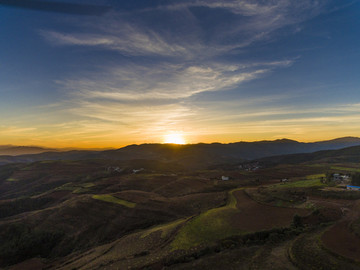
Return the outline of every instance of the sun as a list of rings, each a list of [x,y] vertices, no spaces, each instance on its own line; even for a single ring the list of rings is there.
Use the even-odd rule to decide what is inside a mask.
[[[170,133],[172,134],[168,134],[164,136],[164,143],[179,144],[186,144],[186,140],[184,138],[182,134],[176,133]]]

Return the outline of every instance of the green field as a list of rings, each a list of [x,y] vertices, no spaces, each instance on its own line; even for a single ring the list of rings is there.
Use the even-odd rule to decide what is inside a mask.
[[[60,191],[74,191],[77,187],[73,184],[75,183],[70,182],[70,183],[65,184],[56,188],[55,190]]]
[[[351,172],[360,172],[360,168],[344,167],[336,166],[331,167],[332,170],[337,170]]]
[[[120,199],[113,196],[111,195],[105,194],[103,195],[93,195],[92,198],[94,199],[103,201],[113,203],[119,204],[129,208],[134,208],[136,205],[136,203],[131,202]]]
[[[180,219],[173,222],[157,226],[153,227],[146,231],[142,234],[141,238],[144,238],[155,232],[160,231],[161,231],[161,238],[165,238],[168,234],[178,226],[187,221],[189,219],[185,218],[184,219]]]
[[[273,187],[281,188],[304,187],[319,187],[326,186],[326,184],[322,183],[320,178],[316,178],[312,179],[311,178],[307,180],[302,180],[293,182],[289,182],[277,184]]]
[[[232,193],[242,188],[236,189],[229,192],[229,199],[227,205],[222,207],[209,210],[187,222],[183,228],[179,232],[171,244],[172,250],[182,249],[186,250],[194,246],[201,244],[208,244],[221,239],[234,235],[243,233],[232,226],[230,217],[239,210],[236,209],[236,199]]]
[[[13,178],[9,178],[5,181],[12,182],[16,182],[20,180]]]
[[[326,175],[324,174],[314,174],[312,175],[308,175],[307,174],[306,179],[310,180],[313,179],[321,179],[322,177],[326,177]]]
[[[72,191],[72,193],[77,194],[86,193],[90,191],[90,188],[95,186],[95,184],[90,182],[89,183],[85,183],[77,184],[71,182],[56,188],[57,191],[64,190],[68,191]]]

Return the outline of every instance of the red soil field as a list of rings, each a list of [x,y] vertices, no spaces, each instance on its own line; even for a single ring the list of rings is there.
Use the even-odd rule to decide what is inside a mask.
[[[265,230],[277,227],[282,227],[289,226],[291,223],[295,214],[302,216],[304,216],[310,213],[310,211],[306,209],[289,208],[281,207],[275,207],[259,203],[250,198],[242,189],[233,193],[237,201],[237,207],[240,211],[236,213],[232,216],[232,221],[234,225],[240,229],[250,231],[256,231]]]
[[[40,258],[33,258],[28,260],[27,260],[15,265],[12,266],[8,269],[11,270],[37,270],[42,269],[46,266],[45,265]]]
[[[321,239],[326,248],[330,249],[329,250],[342,256],[356,261],[360,261],[360,237],[359,237],[351,231],[350,226],[351,222],[355,220],[359,217],[360,211],[360,200],[358,200],[350,211],[344,218],[344,219],[337,223],[329,229],[322,235]]]
[[[326,248],[340,255],[353,260],[360,261],[360,238],[353,233],[349,230],[349,221],[341,221],[333,226],[322,235],[321,239]]]

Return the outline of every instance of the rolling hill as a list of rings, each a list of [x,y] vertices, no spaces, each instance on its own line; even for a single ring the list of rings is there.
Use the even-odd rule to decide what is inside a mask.
[[[343,243],[341,235],[334,238],[333,229],[353,237],[351,229],[358,233],[360,193],[327,185],[320,180],[329,171],[351,172],[359,170],[360,154],[360,145],[336,150],[325,150],[308,153],[272,156],[245,163],[265,164],[256,170],[247,170],[235,163],[228,163],[229,167],[208,165],[218,163],[239,161],[249,151],[253,151],[252,157],[290,151],[302,145],[301,151],[324,147],[344,145],[344,140],[319,143],[315,146],[288,140],[248,143],[220,144],[174,145],[154,144],[134,145],[115,150],[93,151],[44,152],[36,155],[2,156],[11,163],[0,166],[0,259],[0,267],[13,270],[23,269],[219,269],[223,261],[235,269],[293,269],[293,264],[302,265],[301,269],[309,269],[311,254],[319,254],[314,260],[319,269],[357,269],[355,263],[360,253],[355,249],[345,256],[348,260],[345,265],[340,257],[319,247],[322,243],[338,254],[353,246],[340,246],[335,243]],[[231,180],[222,182],[221,175],[230,175]],[[283,178],[292,179],[289,183],[278,182]],[[346,208],[351,215],[341,213]],[[145,168],[135,174],[134,169]],[[341,264],[345,268],[333,268]],[[353,220],[346,220],[349,215]]]

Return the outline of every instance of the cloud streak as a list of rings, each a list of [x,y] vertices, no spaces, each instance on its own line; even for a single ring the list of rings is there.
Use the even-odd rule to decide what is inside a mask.
[[[244,48],[255,42],[269,38],[270,33],[286,26],[302,22],[316,16],[321,12],[328,1],[311,0],[297,1],[284,0],[270,1],[237,1],[233,0],[221,1],[217,0],[199,1],[174,1],[169,4],[141,10],[141,14],[146,14],[146,16],[129,17],[120,12],[114,12],[95,21],[80,22],[88,29],[91,25],[92,31],[71,32],[65,33],[52,30],[40,30],[41,35],[50,42],[57,45],[88,46],[100,46],[106,49],[113,50],[126,55],[140,56],[153,55],[172,57],[185,57],[191,59],[207,58],[223,54],[237,48]],[[202,19],[192,8],[198,8],[221,9],[233,14],[234,16],[224,16],[220,24],[201,26]],[[158,27],[154,22],[159,16],[169,27]]]
[[[100,74],[97,74],[95,79],[80,78],[58,82],[75,96],[90,100],[99,99],[105,99],[121,101],[162,100],[172,100],[188,98],[194,95],[206,92],[222,91],[233,88],[244,82],[255,79],[269,72],[273,69],[290,65],[292,61],[277,61],[279,62],[262,63],[247,65],[207,64],[200,65],[170,64],[162,63],[145,67],[147,66],[130,65],[119,67],[113,67]]]
[[[297,107],[289,106],[277,106],[274,101],[289,98],[285,96],[279,96],[274,99],[270,96],[262,99],[244,99],[242,104],[230,103],[220,107],[215,101],[213,105],[208,104],[205,109],[201,107],[190,108],[185,104],[166,104],[155,106],[120,104],[114,101],[88,102],[68,104],[67,112],[77,115],[77,119],[57,119],[57,114],[49,114],[49,124],[38,124],[34,128],[30,122],[5,125],[1,125],[0,139],[11,137],[10,143],[17,144],[22,141],[29,141],[33,144],[43,144],[61,146],[103,147],[108,146],[122,146],[133,143],[156,142],[162,142],[163,135],[173,131],[179,131],[191,142],[197,142],[201,141],[210,142],[216,141],[227,142],[246,140],[276,139],[284,137],[301,140],[324,140],[324,134],[329,134],[325,138],[333,138],[342,135],[344,131],[349,135],[355,135],[359,133],[360,109],[358,103],[303,109],[299,111]],[[241,107],[235,112],[231,106]],[[221,109],[230,106],[227,110]],[[268,102],[268,106],[263,105]]]

